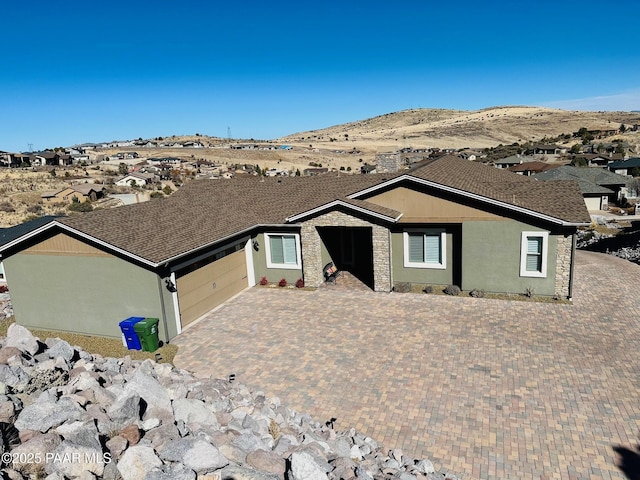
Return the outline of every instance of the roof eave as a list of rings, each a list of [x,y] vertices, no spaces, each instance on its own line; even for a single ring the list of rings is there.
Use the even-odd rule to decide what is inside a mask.
[[[564,226],[579,226],[584,225],[581,223],[568,221],[532,210],[505,202],[455,188],[410,175],[405,174],[352,194],[347,198],[357,199],[357,197],[371,193],[386,187],[405,180],[428,186],[452,193],[464,196],[486,203],[500,207],[557,224]]]
[[[158,266],[154,262],[112,245],[106,242],[67,225],[55,220],[26,234],[0,247],[0,253],[1,253],[12,247],[17,245],[46,231],[55,227],[61,228],[61,229],[79,236],[104,247],[108,250],[115,252],[147,265],[154,267]]]

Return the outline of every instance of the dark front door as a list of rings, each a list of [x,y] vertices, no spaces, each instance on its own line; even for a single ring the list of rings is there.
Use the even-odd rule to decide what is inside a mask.
[[[373,270],[373,256],[372,229],[368,227],[322,227],[318,229],[323,243],[333,263],[337,266],[339,270],[349,272],[369,287],[373,289],[374,285]]]

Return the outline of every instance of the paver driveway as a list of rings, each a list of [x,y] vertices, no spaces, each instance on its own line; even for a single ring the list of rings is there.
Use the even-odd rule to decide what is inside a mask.
[[[235,372],[240,382],[278,397],[292,408],[312,414],[319,422],[337,416],[336,429],[343,430],[353,426],[390,448],[400,447],[410,457],[431,459],[437,468],[468,478],[626,478],[616,467],[613,445],[635,446],[640,428],[640,266],[603,254],[578,251],[574,304],[568,305],[424,295],[374,292],[327,287],[312,291],[255,287],[231,301],[179,336],[175,342],[180,348],[175,364],[201,375],[219,377]]]

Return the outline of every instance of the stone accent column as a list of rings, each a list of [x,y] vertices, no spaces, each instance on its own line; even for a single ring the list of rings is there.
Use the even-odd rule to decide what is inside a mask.
[[[400,153],[396,152],[392,153],[380,153],[376,154],[376,172],[381,173],[394,173],[400,171],[401,167],[401,158]]]
[[[572,235],[557,235],[556,260],[555,285],[554,292],[556,296],[567,299],[569,295],[569,288],[571,272]]]
[[[390,236],[387,228],[338,211],[332,211],[302,223],[301,228],[301,235],[303,266],[303,273],[306,286],[317,287],[323,283],[321,256],[321,238],[316,227],[367,227],[372,229],[373,263],[374,290],[387,292],[391,290],[390,259]]]

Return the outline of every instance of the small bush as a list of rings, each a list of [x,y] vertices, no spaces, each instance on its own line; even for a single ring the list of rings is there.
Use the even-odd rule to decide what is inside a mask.
[[[401,293],[407,293],[411,291],[411,284],[408,282],[397,282],[394,287],[394,291]]]
[[[268,284],[268,281],[266,276],[262,276],[259,282],[260,285],[264,285],[263,286]]]
[[[5,285],[0,285],[0,293],[5,293],[9,291],[7,286]]]
[[[524,293],[523,293],[525,297],[530,298],[531,298],[535,295],[534,288],[530,286],[528,287],[526,287]]]
[[[471,297],[478,298],[484,298],[485,296],[485,291],[481,289],[472,289],[469,294]]]
[[[298,288],[304,288],[305,284],[303,279],[301,278],[300,278],[296,281],[295,286]]]
[[[7,201],[3,201],[5,202],[0,203],[0,211],[8,213],[12,213],[15,212],[15,209],[11,203],[12,202]]]
[[[283,278],[279,281],[278,285],[281,287],[285,287],[287,286],[287,282],[285,278]]]
[[[27,212],[37,214],[42,212],[43,211],[43,207],[41,205],[37,204],[36,205],[32,205],[28,207],[27,208]]]
[[[73,202],[66,208],[70,211],[77,212],[89,212],[93,210],[93,207],[90,202],[86,201],[84,202]]]
[[[150,194],[150,198],[162,198],[165,196],[164,193],[163,193],[159,191],[155,191]]]
[[[434,290],[432,286],[431,285],[427,285],[423,290],[424,293],[427,294],[432,294]]]
[[[443,291],[445,294],[453,296],[458,296],[461,292],[460,288],[458,286],[454,285],[450,285],[446,287],[445,287]]]

